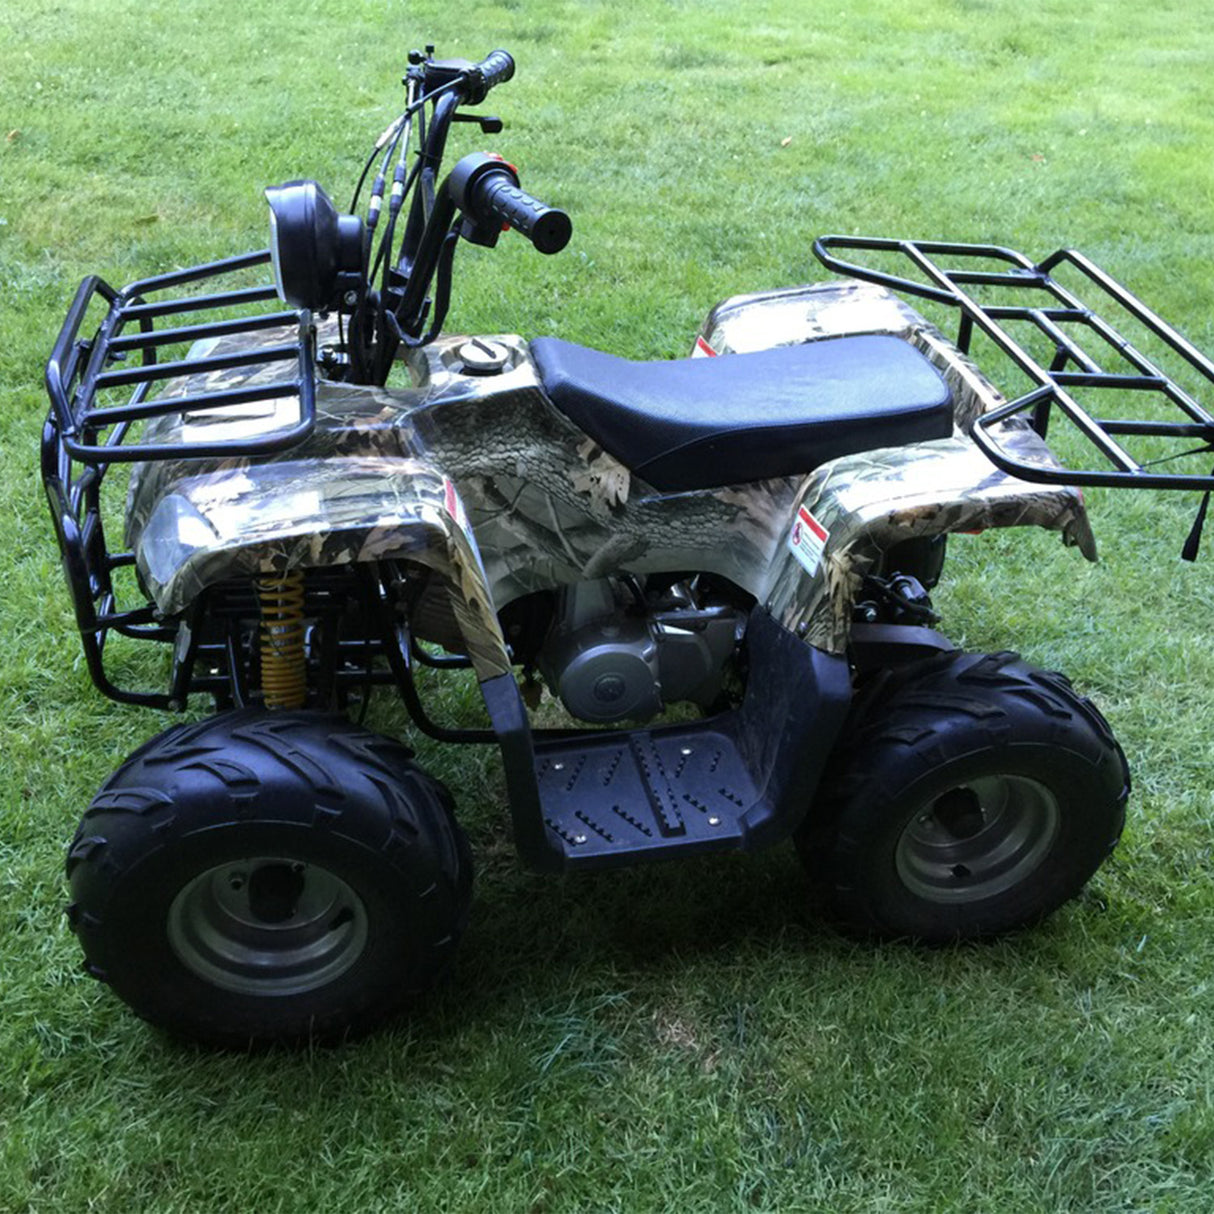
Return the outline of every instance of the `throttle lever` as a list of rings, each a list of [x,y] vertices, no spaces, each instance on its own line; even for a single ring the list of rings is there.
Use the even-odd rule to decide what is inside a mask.
[[[471,123],[478,124],[482,132],[488,134],[499,134],[504,128],[504,121],[499,117],[495,116],[475,114],[458,111],[452,115],[452,121],[459,123]]]

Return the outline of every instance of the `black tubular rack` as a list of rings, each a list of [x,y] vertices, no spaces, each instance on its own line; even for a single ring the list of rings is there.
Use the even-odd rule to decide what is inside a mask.
[[[222,456],[262,456],[289,448],[306,438],[315,425],[312,319],[309,312],[258,308],[277,296],[272,285],[188,291],[197,284],[214,289],[215,281],[271,262],[268,249],[141,280],[118,292],[95,275],[85,279],[76,294],[45,370],[50,408],[41,438],[42,477],[91,677],[102,692],[119,701],[166,707],[176,705],[175,696],[125,690],[113,685],[105,670],[104,647],[109,633],[173,643],[178,632],[157,622],[152,604],[141,593],[138,607],[121,607],[114,586],[114,572],[134,564],[133,553],[110,550],[102,520],[102,483],[113,463]],[[244,438],[202,442],[131,441],[141,421],[285,397],[298,398],[298,418],[277,430]],[[282,363],[282,375],[258,376],[254,382],[181,395],[149,396],[158,384],[230,369],[269,367]],[[80,336],[89,308],[99,301],[107,309],[95,333]],[[226,338],[223,353],[191,356],[196,342],[210,338]],[[184,358],[160,362],[159,353],[174,345],[190,348]],[[98,405],[98,393],[124,392],[125,403]],[[289,338],[267,344],[267,330],[289,329]],[[250,339],[249,348],[240,349],[242,335]],[[194,323],[179,323],[188,314]]]
[[[82,281],[45,370],[53,420],[64,450],[72,459],[91,464],[236,455],[263,455],[288,448],[305,438],[314,426],[314,382],[309,313],[292,310],[259,313],[156,329],[156,321],[191,313],[234,309],[276,298],[272,285],[150,300],[148,296],[270,262],[268,249],[139,281],[118,292],[95,275]],[[299,420],[292,426],[252,439],[206,443],[127,443],[131,423],[204,407],[208,409],[294,395],[300,400]],[[162,381],[234,368],[288,362],[291,369],[275,382],[210,391],[194,395],[148,399],[150,389]],[[220,337],[234,337],[287,326],[296,327],[298,335],[291,342],[165,362],[158,361],[157,351],[166,346]],[[81,340],[78,332],[92,301],[99,296],[109,308],[94,336]],[[97,407],[98,392],[127,387],[133,389],[124,405]],[[125,331],[138,324],[138,332]]]
[[[1082,254],[1063,248],[1037,264],[1018,252],[1001,246],[832,235],[817,239],[813,252],[829,270],[960,309],[956,345],[967,354],[977,328],[1032,381],[1032,389],[976,419],[971,432],[973,440],[996,466],[1025,480],[1047,484],[1210,491],[1214,486],[1214,475],[1160,471],[1135,459],[1118,439],[1152,436],[1190,441],[1194,446],[1177,457],[1214,458],[1214,416],[1112,325],[1054,278],[1054,272],[1063,266],[1084,276],[1100,293],[1102,304],[1115,303],[1192,368],[1205,385],[1214,385],[1214,364],[1153,311]],[[1029,412],[1032,426],[1044,439],[1055,406],[1112,467],[1090,469],[1048,467],[1019,460],[999,444],[997,426],[1014,415]],[[1074,398],[1078,389],[1105,400],[1145,392],[1157,394],[1175,408],[1175,420],[1097,417]],[[900,254],[925,277],[926,283],[842,259],[835,252]],[[1004,327],[1010,322],[1030,325],[1053,346],[1053,359],[1046,368]],[[964,287],[1006,287],[1026,295],[1025,304],[980,304]],[[1118,356],[1129,370],[1105,370],[1088,347],[1101,357]],[[1077,330],[1092,339],[1082,346],[1073,334]]]

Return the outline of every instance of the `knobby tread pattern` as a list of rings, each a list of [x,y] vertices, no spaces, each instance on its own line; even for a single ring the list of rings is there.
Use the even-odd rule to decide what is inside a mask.
[[[309,711],[241,709],[167,731],[143,746],[115,771],[89,807],[68,850],[67,870],[72,889],[71,924],[84,950],[87,970],[107,981],[136,1012],[160,1026],[210,1044],[243,1047],[252,1042],[314,1040],[363,1033],[431,985],[449,962],[468,919],[472,868],[468,844],[454,817],[449,792],[414,765],[408,748],[333,716]],[[309,997],[236,995],[208,985],[179,963],[168,942],[165,922],[174,894],[198,873],[238,856],[247,838],[248,855],[292,855],[336,869],[357,890],[372,916],[366,962],[360,959],[345,976]]]
[[[1013,653],[981,654],[951,653],[929,660],[880,699],[870,699],[825,773],[819,797],[796,841],[809,873],[825,888],[841,925],[868,934],[916,938],[931,942],[998,934],[1037,922],[1074,895],[1116,846],[1123,829],[1131,779],[1124,755],[1104,717],[1063,675],[1030,666]],[[874,893],[873,884],[887,883],[894,870],[892,844],[909,818],[913,790],[951,767],[960,771],[980,760],[998,766],[1030,751],[1044,769],[1057,767],[1065,776],[1051,774],[1064,816],[1063,844],[1071,854],[1047,861],[1041,889],[1007,898],[1007,906],[971,906],[934,915],[925,913],[901,886],[907,913],[899,914],[897,892]]]

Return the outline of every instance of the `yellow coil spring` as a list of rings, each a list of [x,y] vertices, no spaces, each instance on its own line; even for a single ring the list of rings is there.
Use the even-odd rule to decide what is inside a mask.
[[[307,676],[305,653],[304,578],[301,570],[292,573],[262,576],[256,581],[261,617],[261,671],[264,700],[267,707],[285,709],[302,707],[306,704]]]

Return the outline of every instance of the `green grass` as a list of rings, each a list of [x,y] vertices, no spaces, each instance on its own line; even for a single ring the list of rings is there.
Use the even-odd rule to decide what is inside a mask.
[[[423,761],[454,786],[477,854],[478,890],[470,930],[451,979],[416,1016],[348,1049],[246,1057],[200,1053],[157,1036],[82,974],[62,914],[61,849],[98,783],[163,721],[100,700],[82,669],[36,473],[41,368],[77,280],[96,271],[115,283],[264,243],[263,185],[314,175],[344,199],[369,141],[391,114],[406,50],[426,40],[474,58],[501,44],[516,53],[519,77],[493,97],[509,128],[497,141],[535,192],[574,214],[575,242],[560,258],[539,258],[519,239],[461,253],[451,329],[553,333],[636,357],[682,354],[709,305],[728,294],[813,279],[809,241],[822,230],[1006,241],[1039,255],[1067,242],[1085,249],[1207,348],[1213,347],[1214,36],[1205,4],[974,0],[862,0],[846,5],[685,3],[320,4],[17,0],[0,14],[0,408],[0,712],[5,770],[0,802],[0,1210],[845,1211],[1206,1211],[1214,1172],[1214,828],[1210,558],[1190,568],[1176,558],[1196,503],[1188,498],[1089,494],[1104,563],[1090,568],[1050,536],[1015,532],[956,539],[942,603],[950,635],[973,648],[1011,648],[1067,672],[1106,709],[1130,756],[1137,786],[1124,845],[1080,899],[1035,932],[988,947],[927,952],[849,942],[819,924],[788,852],[565,881],[521,874],[506,834],[501,780],[490,755],[419,745]]]

